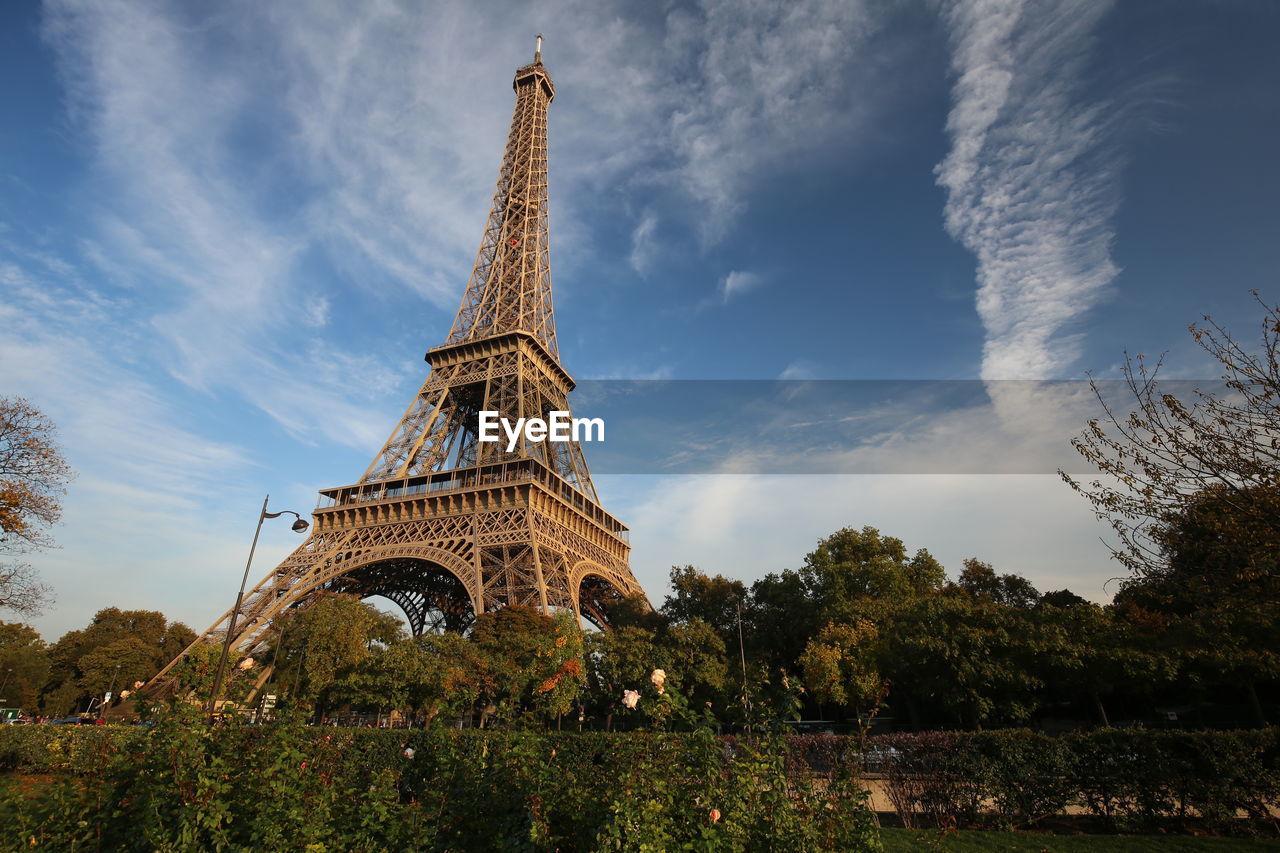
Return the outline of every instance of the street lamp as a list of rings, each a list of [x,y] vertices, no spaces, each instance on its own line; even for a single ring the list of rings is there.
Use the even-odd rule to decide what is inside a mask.
[[[741,597],[735,594],[735,601],[737,612],[737,622],[739,637],[740,654],[743,682],[743,701],[746,720],[747,734],[751,734],[751,704],[748,686],[747,671],[745,663],[745,655],[743,633]]]
[[[275,518],[285,514],[293,514],[296,520],[291,527],[293,531],[301,533],[308,529],[309,525],[298,513],[289,510],[272,513],[267,512],[269,494],[264,500],[234,608],[231,613],[218,667],[207,710],[211,723],[213,722],[217,703],[219,698],[226,666],[237,620],[242,603],[245,588],[263,522],[266,518]]]
[[[2,696],[4,690],[5,690],[14,670],[11,667],[6,669],[3,682],[0,682],[0,702],[6,701]]]

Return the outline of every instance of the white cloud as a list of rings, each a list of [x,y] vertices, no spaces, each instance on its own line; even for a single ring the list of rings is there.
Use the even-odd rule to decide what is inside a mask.
[[[651,212],[646,212],[633,230],[631,238],[631,251],[629,259],[631,265],[634,270],[642,275],[647,274],[652,267],[658,248],[658,243],[656,239],[657,217]]]
[[[947,4],[943,13],[950,32],[955,80],[947,126],[953,147],[937,168],[938,183],[947,190],[946,230],[976,255],[978,264],[978,310],[986,330],[982,374],[986,378],[1038,378],[1061,375],[1076,358],[1079,341],[1071,335],[1072,324],[1097,303],[1118,271],[1109,254],[1114,237],[1112,221],[1119,202],[1117,179],[1119,165],[1109,146],[1111,104],[1082,100],[1083,76],[1095,26],[1112,4],[1090,0],[1056,3],[1027,0],[956,0]]]
[[[221,14],[132,2],[106,7],[83,0],[50,0],[44,34],[58,57],[72,117],[94,153],[94,192],[86,209],[95,227],[83,251],[113,283],[139,292],[132,310],[150,319],[155,358],[186,384],[213,394],[228,389],[271,414],[299,438],[352,443],[386,429],[401,401],[374,403],[363,383],[321,381],[325,361],[309,343],[345,299],[403,306],[408,292],[429,301],[418,309],[442,326],[457,304],[480,234],[511,110],[511,67],[530,58],[529,32],[547,33],[544,55],[565,95],[552,108],[553,222],[558,269],[589,265],[601,191],[638,198],[631,264],[643,273],[656,262],[658,221],[699,230],[704,246],[719,239],[742,211],[752,186],[806,151],[838,145],[849,155],[869,121],[875,84],[853,91],[848,79],[876,80],[868,46],[879,17],[860,1],[807,0],[785,5],[710,0],[656,17],[639,15],[626,4],[563,0],[510,8],[500,17],[476,15],[473,5],[453,0],[426,9],[405,1],[367,4],[356,13],[346,4],[235,3]],[[316,298],[309,268],[318,258],[335,268],[349,291]],[[759,283],[750,273],[733,273],[721,286],[725,301]],[[286,415],[280,390],[285,382],[297,392]]]
[[[64,502],[63,522],[51,532],[62,547],[28,558],[54,590],[58,607],[34,622],[49,639],[84,623],[98,608],[111,605],[159,609],[179,619],[211,619],[203,594],[215,585],[220,596],[225,588],[207,580],[217,568],[233,565],[231,551],[243,553],[242,540],[222,535],[227,512],[236,507],[247,477],[256,467],[246,451],[229,439],[210,436],[211,429],[160,388],[165,378],[136,355],[132,330],[116,328],[113,335],[94,331],[122,309],[91,290],[73,291],[59,284],[53,276],[76,278],[75,270],[29,257],[22,287],[9,288],[0,328],[0,364],[5,381],[4,393],[28,397],[59,426],[60,443],[77,476]]]
[[[816,372],[818,367],[808,360],[802,359],[797,359],[790,362],[780,373],[777,378],[780,380],[807,380],[817,378]]]
[[[764,282],[763,278],[757,274],[745,271],[731,271],[720,281],[719,292],[721,302],[726,305],[735,298],[760,287]]]
[[[328,324],[331,302],[326,296],[311,296],[302,307],[302,314],[303,322],[308,326],[315,328],[322,328]]]

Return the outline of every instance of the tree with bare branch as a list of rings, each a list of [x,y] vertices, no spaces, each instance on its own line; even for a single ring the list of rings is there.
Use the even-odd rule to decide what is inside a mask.
[[[1114,557],[1132,572],[1135,580],[1160,579],[1186,562],[1188,536],[1192,529],[1199,541],[1218,541],[1217,555],[1230,552],[1234,559],[1204,560],[1197,570],[1215,573],[1214,581],[1257,592],[1277,590],[1280,543],[1280,306],[1270,306],[1254,293],[1263,314],[1261,350],[1255,352],[1209,316],[1189,327],[1194,340],[1222,369],[1221,386],[1210,390],[1196,388],[1185,400],[1165,390],[1157,380],[1163,358],[1151,365],[1141,356],[1125,358],[1124,376],[1133,408],[1122,412],[1092,384],[1105,415],[1092,421],[1072,445],[1105,476],[1085,484],[1060,471],[1065,482],[1090,500],[1098,517],[1110,523],[1119,540],[1111,546]]]
[[[50,590],[39,579],[32,567],[16,558],[31,551],[49,547],[54,543],[46,530],[59,520],[65,487],[73,475],[57,444],[56,428],[52,421],[25,399],[0,397],[0,606],[27,615],[38,613],[50,597]]]

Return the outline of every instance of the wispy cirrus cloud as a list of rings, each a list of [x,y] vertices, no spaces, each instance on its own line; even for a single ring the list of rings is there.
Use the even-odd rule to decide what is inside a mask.
[[[1061,375],[1077,355],[1078,341],[1072,337],[1073,324],[1100,300],[1119,271],[1111,257],[1115,215],[1120,199],[1116,181],[1120,165],[1111,137],[1117,105],[1082,94],[1094,29],[1112,4],[1093,0],[1048,3],[1041,0],[956,0],[945,5],[942,13],[949,32],[955,78],[947,126],[952,149],[936,169],[938,183],[948,191],[944,222],[949,233],[977,256],[977,307],[986,331],[982,370],[984,378],[1025,378]]]
[[[371,315],[412,293],[425,301],[420,310],[439,328],[446,326],[472,263],[510,114],[510,67],[529,58],[532,32],[547,32],[546,61],[570,99],[553,107],[552,156],[557,269],[574,269],[590,262],[602,189],[636,198],[631,265],[644,273],[660,258],[657,234],[664,221],[697,232],[704,247],[724,237],[760,177],[785,171],[790,158],[823,145],[854,149],[874,101],[846,85],[851,73],[872,77],[868,46],[882,16],[866,3],[808,0],[782,6],[710,0],[651,17],[622,4],[564,0],[512,8],[497,22],[457,0],[424,9],[403,1],[367,5],[355,16],[345,4],[232,4],[219,12],[127,2],[109,9],[83,0],[48,0],[44,35],[58,58],[74,128],[93,154],[94,172],[85,208],[92,228],[78,250],[104,276],[139,295],[122,325],[150,324],[154,357],[191,388],[238,393],[301,438],[370,447],[400,402],[384,406],[373,395],[405,386],[405,373],[373,367],[357,385],[329,368],[341,359],[392,360],[367,337],[351,343],[329,323],[359,309]],[[756,279],[740,272],[725,279],[723,300],[745,291]]]

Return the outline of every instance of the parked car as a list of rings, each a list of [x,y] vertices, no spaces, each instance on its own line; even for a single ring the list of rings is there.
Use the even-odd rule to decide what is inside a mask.
[[[74,715],[49,721],[48,725],[93,725],[97,723],[96,719],[89,717],[85,717]]]

